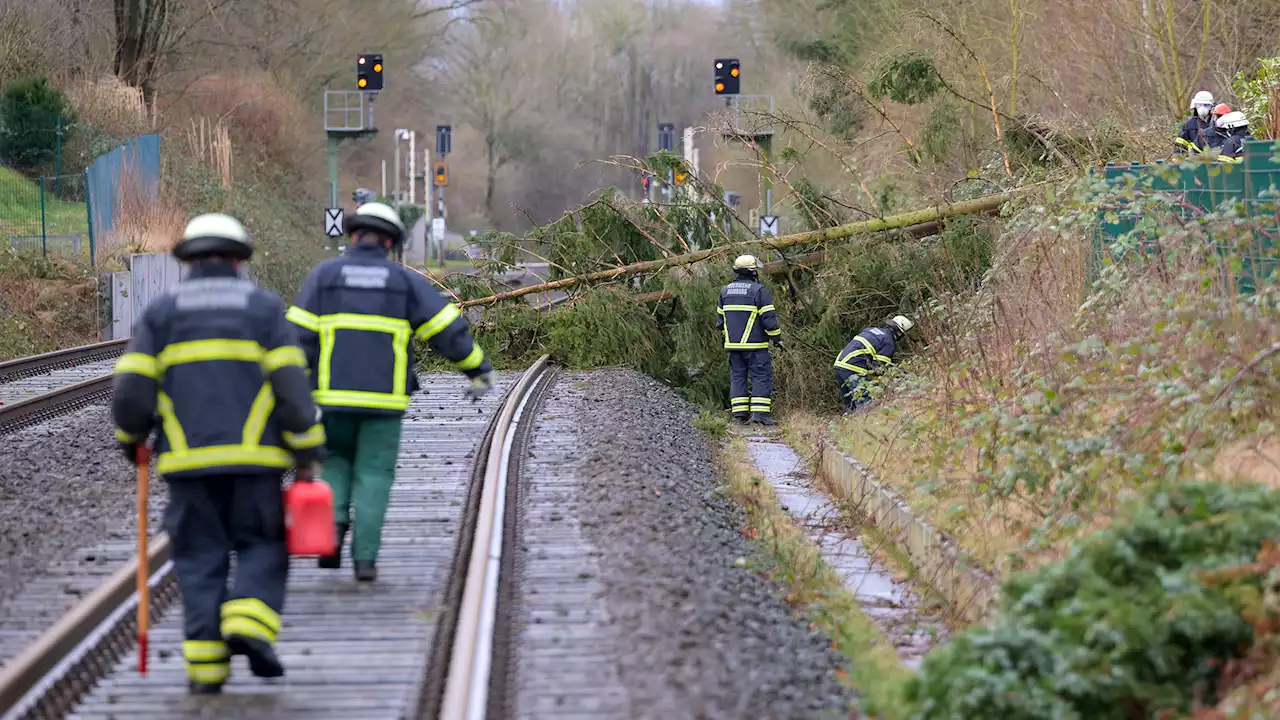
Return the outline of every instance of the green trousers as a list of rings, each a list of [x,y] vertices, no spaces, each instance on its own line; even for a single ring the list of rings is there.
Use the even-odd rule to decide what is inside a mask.
[[[402,426],[402,417],[333,412],[325,414],[323,419],[328,455],[324,463],[324,478],[333,490],[335,517],[340,531],[353,522],[352,556],[354,560],[376,561],[380,546],[382,529],[394,479]]]

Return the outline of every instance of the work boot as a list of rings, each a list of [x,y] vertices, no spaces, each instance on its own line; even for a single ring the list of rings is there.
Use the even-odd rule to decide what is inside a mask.
[[[745,414],[735,414],[733,417],[738,424],[745,425],[749,423],[750,419],[749,415]]]
[[[360,582],[374,582],[377,578],[376,561],[370,561],[354,560],[354,571],[356,580]]]
[[[264,640],[237,634],[227,635],[225,640],[232,655],[243,655],[247,657],[251,671],[256,677],[267,678],[281,677],[285,674],[284,668],[271,645]]]
[[[772,418],[770,413],[753,413],[751,416],[751,421],[761,425],[770,426],[776,425],[775,421]]]
[[[336,549],[334,554],[320,557],[317,563],[318,567],[324,569],[335,569],[340,568],[341,562],[341,550],[349,525],[342,524],[337,526],[337,530],[338,536]]]
[[[188,682],[189,694],[194,695],[211,695],[222,693],[223,683],[204,683],[191,680]]]

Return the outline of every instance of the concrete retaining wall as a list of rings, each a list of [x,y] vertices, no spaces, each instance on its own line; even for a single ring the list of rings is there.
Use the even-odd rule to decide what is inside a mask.
[[[983,622],[994,609],[998,591],[998,579],[993,573],[958,560],[955,543],[924,520],[917,518],[905,502],[891,491],[873,480],[869,470],[828,441],[824,441],[821,448],[820,471],[842,498],[853,502],[870,523],[892,540],[900,550],[907,555],[919,574],[917,580],[930,586],[947,604],[952,614],[967,623]]]

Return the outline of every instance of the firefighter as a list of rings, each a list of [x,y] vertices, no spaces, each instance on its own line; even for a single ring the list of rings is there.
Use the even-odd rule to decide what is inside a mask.
[[[193,218],[172,253],[185,267],[185,276],[174,290],[151,301],[136,326],[125,354],[116,362],[112,407],[117,439],[131,463],[153,429],[158,429],[156,472],[167,481],[169,500],[164,519],[183,603],[185,640],[181,648],[192,694],[217,693],[229,676],[231,655],[246,655],[253,675],[276,678],[285,672],[272,647],[280,630],[288,566],[281,481],[284,472],[295,465],[304,482],[323,453],[324,434],[318,410],[309,391],[304,355],[280,297],[254,286],[241,271],[253,250],[248,234],[235,218],[215,213]],[[231,551],[236,552],[236,571],[231,588],[227,587]]]
[[[1190,107],[1194,114],[1185,121],[1175,142],[1192,154],[1202,152],[1207,146],[1206,137],[1214,132],[1214,124],[1211,117],[1214,106],[1214,100],[1212,94],[1207,91],[1199,91],[1193,97]]]
[[[319,559],[319,567],[333,569],[341,566],[341,547],[350,526],[354,522],[351,550],[356,581],[371,582],[377,579],[376,563],[398,455],[403,415],[419,385],[414,369],[413,339],[422,340],[472,380],[466,393],[476,400],[490,389],[490,365],[481,348],[474,342],[458,307],[441,297],[422,276],[387,257],[404,243],[405,228],[396,211],[381,202],[363,203],[346,221],[350,242],[346,255],[323,262],[308,275],[287,317],[300,328],[299,334],[311,370],[314,399],[323,410],[328,449],[323,476],[333,489],[339,548],[334,555]]]
[[[768,426],[775,425],[771,412],[771,400],[773,377],[769,342],[781,348],[781,333],[770,291],[759,282],[758,270],[762,265],[753,255],[741,255],[734,262],[735,280],[723,287],[719,295],[717,329],[723,331],[724,345],[729,357],[731,405],[732,416],[741,424],[753,422]]]
[[[1243,112],[1236,111],[1227,113],[1217,120],[1217,126],[1224,138],[1219,150],[1219,156],[1225,159],[1239,158],[1243,152],[1243,141],[1252,138],[1248,119]]]
[[[1220,129],[1217,124],[1218,119],[1233,111],[1226,103],[1220,103],[1213,108],[1211,119],[1214,128],[1204,133],[1205,146],[1201,149],[1220,149],[1227,138],[1229,134]]]
[[[891,365],[897,344],[915,324],[907,318],[899,315],[886,322],[883,326],[867,328],[858,333],[840,353],[834,363],[833,371],[846,413],[866,404],[870,399],[867,393],[867,379],[871,373],[881,370]]]

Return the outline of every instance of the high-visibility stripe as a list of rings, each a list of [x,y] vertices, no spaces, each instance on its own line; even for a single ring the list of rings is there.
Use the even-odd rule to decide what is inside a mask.
[[[229,660],[230,654],[227,646],[224,641],[196,640],[187,640],[182,643],[183,659],[193,662],[216,662]]]
[[[212,339],[181,342],[166,346],[157,357],[161,371],[175,365],[197,362],[225,360],[260,363],[267,352],[260,344],[249,340]]]
[[[873,345],[865,338],[860,335],[854,337],[864,346],[837,359],[833,366],[850,370],[864,376],[868,373],[868,369],[853,365],[849,361],[855,357],[870,355],[874,360],[887,365],[893,365],[892,359],[887,356],[880,355],[876,353]]]
[[[759,308],[759,313],[763,314],[767,312],[776,311],[775,305],[770,304],[769,305],[763,306]]]
[[[781,333],[781,328],[772,330],[766,329],[765,330],[766,335],[773,337],[774,336],[779,336]]]
[[[448,303],[432,318],[418,328],[414,334],[415,338],[425,341],[442,331],[462,315],[460,309],[452,303]]]
[[[287,320],[303,328],[317,333],[319,329],[319,319],[316,315],[297,306],[291,306],[287,311],[285,316]]]
[[[864,368],[841,361],[836,361],[833,366],[848,370],[859,375],[867,375],[870,371]]]
[[[291,345],[286,345],[267,352],[261,363],[265,372],[270,373],[287,366],[306,368],[307,364],[305,356],[301,348]]]
[[[247,447],[256,447],[260,445],[271,413],[275,406],[275,397],[270,384],[264,381],[249,410],[242,432],[241,443]]]
[[[292,449],[307,449],[317,447],[325,443],[326,437],[323,425],[318,423],[302,433],[293,433],[286,431],[283,434],[286,442]]]
[[[170,397],[165,392],[159,392],[157,400],[157,411],[161,418],[163,431],[171,451],[177,453],[187,452],[188,447],[184,431],[177,417]]]
[[[750,343],[740,342],[736,343],[730,342],[725,343],[724,349],[729,350],[744,350],[767,349],[769,348],[769,344],[766,340],[762,342]]]
[[[158,473],[163,474],[196,470],[203,470],[229,466],[244,466],[288,469],[294,465],[293,456],[288,450],[271,446],[249,447],[241,445],[221,445],[161,453],[157,459],[156,468]]]
[[[408,395],[391,395],[383,393],[360,391],[326,390],[318,390],[313,393],[314,402],[323,406],[338,407],[354,407],[374,409],[399,410],[406,410],[410,402]]]
[[[484,353],[480,346],[473,341],[473,348],[467,357],[456,363],[456,367],[461,370],[465,371],[474,369],[480,366],[485,357]]]
[[[763,397],[751,397],[750,400],[751,404],[755,405],[756,404],[771,405],[771,398]]]
[[[141,438],[136,435],[128,433],[119,428],[115,428],[115,436],[118,441],[124,443],[135,443],[139,442]]]
[[[222,604],[220,629],[224,637],[230,635],[238,635],[262,640],[268,643],[274,643],[280,628],[280,617],[277,613],[260,600],[253,598],[241,598],[228,601]]]
[[[136,352],[130,352],[121,356],[114,365],[113,371],[118,374],[131,373],[158,380],[160,373],[156,357]]]

